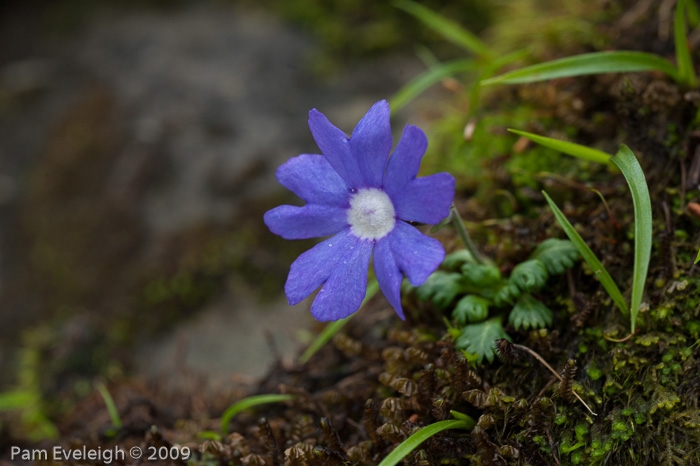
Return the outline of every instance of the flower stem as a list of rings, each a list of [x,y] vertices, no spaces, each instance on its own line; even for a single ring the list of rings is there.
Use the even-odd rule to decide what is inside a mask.
[[[452,222],[461,240],[467,249],[479,264],[484,265],[486,262],[477,249],[470,237],[466,229],[462,218],[454,204],[452,204],[450,209],[452,213]]]

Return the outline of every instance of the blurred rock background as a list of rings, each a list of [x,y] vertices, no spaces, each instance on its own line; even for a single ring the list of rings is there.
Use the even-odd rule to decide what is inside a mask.
[[[271,2],[263,7],[242,2],[104,1],[61,1],[6,1],[0,7],[0,372],[0,389],[31,386],[46,392],[88,393],[92,377],[114,378],[125,374],[172,375],[185,370],[229,380],[236,373],[249,379],[262,375],[277,354],[284,360],[292,359],[313,325],[306,303],[290,308],[281,293],[290,262],[314,241],[284,241],[267,232],[261,214],[280,203],[297,202],[274,179],[275,168],[291,156],[318,150],[307,128],[307,112],[315,106],[348,133],[373,102],[389,96],[424,68],[413,52],[409,18],[391,7],[370,2],[293,2]],[[419,118],[409,109],[398,116],[393,125],[398,134],[409,114],[415,124]]]

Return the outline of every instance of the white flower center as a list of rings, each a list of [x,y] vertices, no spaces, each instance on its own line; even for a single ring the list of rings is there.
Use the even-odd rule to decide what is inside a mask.
[[[348,209],[348,222],[354,235],[362,239],[376,240],[382,238],[392,231],[395,225],[395,210],[390,198],[384,191],[374,188],[360,190],[350,198],[350,209]]]

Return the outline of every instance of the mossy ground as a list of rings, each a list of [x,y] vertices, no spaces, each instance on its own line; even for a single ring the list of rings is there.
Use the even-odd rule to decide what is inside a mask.
[[[212,436],[227,405],[245,395],[235,387],[208,388],[194,375],[185,386],[165,392],[157,382],[124,381],[122,368],[110,366],[107,350],[93,352],[89,361],[70,357],[69,330],[39,329],[27,337],[24,384],[40,401],[43,393],[61,394],[54,406],[35,411],[58,420],[61,443],[92,446],[185,445],[197,451],[193,464],[286,465],[376,464],[415,428],[448,418],[452,409],[480,420],[473,432],[447,431],[428,440],[406,460],[406,464],[554,465],[559,464],[700,464],[700,278],[693,263],[697,249],[699,219],[687,206],[698,201],[698,91],[680,88],[662,76],[646,73],[575,78],[541,84],[495,89],[484,94],[472,138],[462,138],[469,96],[457,94],[434,125],[424,171],[450,170],[458,180],[457,202],[479,247],[506,271],[524,259],[543,239],[563,236],[539,190],[545,187],[624,291],[629,289],[633,257],[633,203],[623,177],[608,168],[579,161],[530,145],[505,130],[510,127],[573,140],[614,153],[619,142],[631,146],[645,170],[654,209],[654,243],[639,332],[624,341],[630,327],[583,263],[550,284],[537,295],[555,312],[552,327],[528,332],[507,328],[513,342],[533,349],[559,372],[573,359],[577,362],[571,388],[597,413],[593,415],[565,392],[539,362],[519,350],[492,364],[470,365],[447,336],[442,313],[411,293],[403,296],[408,321],[400,322],[382,298],[375,298],[347,327],[305,365],[276,366],[254,391],[261,393],[290,393],[298,396],[294,402],[257,408],[233,418],[228,437]],[[134,298],[108,333],[111,348],[128,340],[139,330],[129,327],[131,312],[160,317],[143,325],[158,327],[165,311],[171,321],[211,297],[225,276],[235,270],[266,288],[284,280],[285,266],[295,256],[283,243],[263,234],[252,217],[233,234],[227,228],[195,230],[176,239],[155,268],[123,282]],[[97,181],[109,158],[110,134],[96,134],[82,139],[86,148],[69,153],[104,155],[72,161],[60,156],[61,144],[53,145],[45,172],[55,181],[41,184],[26,201],[40,206],[26,212],[46,212],[24,221],[37,249],[35,275],[17,291],[42,285],[56,288],[43,294],[63,302],[101,286],[116,269],[87,270],[87,277],[66,277],[57,272],[62,261],[108,262],[134,239],[126,233],[97,259],[89,254],[91,231],[114,227],[89,212],[119,211],[117,203],[97,197],[97,209],[84,209],[76,202],[59,216],[51,200],[81,197],[60,183],[73,177],[78,166]],[[593,30],[578,27],[580,41],[558,48],[556,29],[544,41],[552,42],[544,54],[563,55],[602,45],[586,38],[599,34],[606,46],[632,48],[663,53],[672,52],[672,40],[647,33],[659,28],[658,19],[643,11],[632,18],[628,4],[613,3]],[[101,398],[87,386],[78,394],[60,375],[80,373],[81,368],[116,381],[108,385],[124,425],[115,435]],[[68,121],[80,134],[110,101],[97,89]],[[4,445],[28,436],[26,429],[42,425],[43,418],[11,418],[3,424]],[[76,245],[57,234],[63,222],[79,226]],[[437,234],[449,251],[462,247],[448,227]],[[96,322],[93,347],[106,349]],[[139,262],[118,266],[115,272],[129,275]],[[65,367],[50,362],[57,353]],[[106,296],[95,295],[95,307]]]

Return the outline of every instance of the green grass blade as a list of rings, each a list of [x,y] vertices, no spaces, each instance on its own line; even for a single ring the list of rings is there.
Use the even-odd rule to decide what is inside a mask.
[[[688,18],[691,28],[695,28],[700,22],[700,11],[695,1],[691,0],[692,1],[686,2],[686,6]]]
[[[602,264],[557,206],[544,190],[542,191],[558,222],[566,234],[592,269],[594,273],[617,306],[625,316],[629,316],[629,311],[627,304],[618,287]]]
[[[199,431],[201,432],[197,432],[196,437],[199,439],[206,440],[210,440],[221,441],[222,437],[220,433],[219,432],[211,431]]]
[[[337,334],[347,322],[349,322],[357,313],[357,311],[348,317],[328,324],[303,353],[299,359],[300,364],[304,364],[321,348]],[[379,286],[377,281],[373,278],[368,285],[366,295],[361,304],[360,309],[379,291]]]
[[[677,69],[672,63],[660,56],[644,52],[622,51],[610,51],[606,52],[598,52],[567,57],[518,69],[484,81],[483,85],[498,84],[512,84],[536,82],[559,78],[596,74],[644,71],[654,70],[663,72],[676,81],[681,81],[681,77]]]
[[[221,428],[222,436],[227,436],[230,423],[234,416],[240,412],[259,405],[289,401],[297,397],[295,395],[285,394],[264,394],[262,395],[257,395],[245,398],[228,407],[223,414],[221,420]]]
[[[412,15],[446,39],[468,51],[473,53],[483,58],[490,58],[493,54],[489,47],[474,34],[452,21],[417,3],[409,0],[396,0],[394,5]]]
[[[687,37],[686,20],[685,11],[686,13],[687,0],[679,0],[676,7],[674,26],[674,36],[676,52],[676,57],[680,78],[680,82],[691,87],[695,85],[696,78],[692,58],[688,48]]]
[[[470,430],[477,424],[472,418],[471,422],[460,420],[448,420],[436,422],[421,429],[412,435],[400,444],[387,456],[380,462],[378,466],[395,466],[423,442],[432,436],[444,430],[451,429],[461,429]]]
[[[435,55],[431,49],[423,45],[419,44],[416,48],[416,55],[427,68],[432,68],[440,65],[441,63],[439,59]]]
[[[546,137],[522,131],[511,129],[507,130],[511,132],[527,138],[539,144],[578,158],[604,164],[609,162],[612,156],[602,151],[577,144]]]
[[[100,383],[95,386],[102,397],[105,403],[112,424],[115,429],[121,429],[122,423],[117,409],[113,399],[104,384]]]
[[[418,76],[405,85],[391,98],[389,103],[390,107],[393,111],[397,111],[433,85],[448,77],[452,76],[457,73],[476,70],[479,67],[473,59],[464,59],[443,63],[431,68]]]
[[[697,264],[699,261],[700,263],[700,250],[699,250],[696,258],[694,263]]]
[[[630,306],[631,332],[634,333],[636,321],[643,296],[651,253],[652,241],[652,211],[648,188],[643,171],[637,159],[631,150],[623,144],[616,155],[610,160],[619,167],[626,179],[632,194],[635,218],[635,254],[633,276],[632,293]]]
[[[482,92],[484,87],[482,83],[493,76],[500,68],[510,63],[521,59],[525,57],[531,52],[526,48],[494,59],[482,67],[481,71],[478,76],[476,82],[470,91],[469,106],[469,117],[473,117],[477,113]]]

